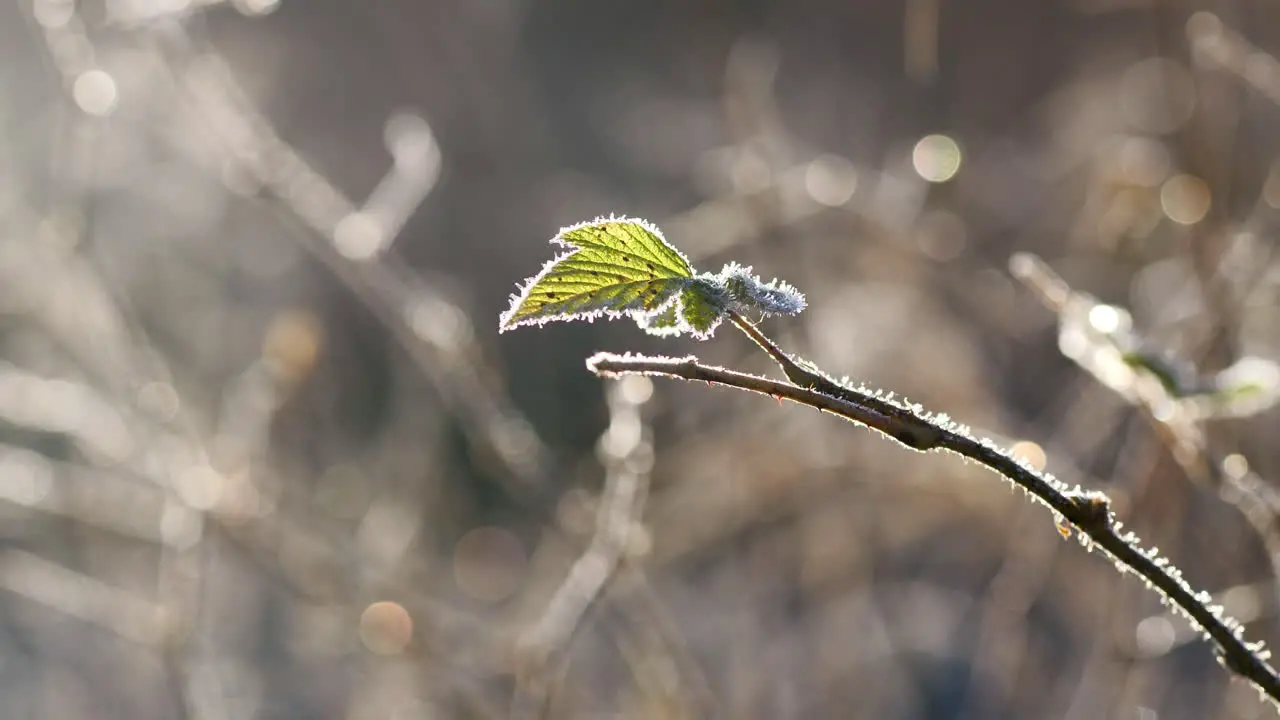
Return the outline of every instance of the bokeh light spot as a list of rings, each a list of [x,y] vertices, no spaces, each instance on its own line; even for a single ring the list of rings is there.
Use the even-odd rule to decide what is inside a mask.
[[[279,0],[232,0],[233,7],[242,14],[250,16],[260,16],[268,14],[276,10],[279,5]]]
[[[384,129],[384,142],[391,154],[397,171],[419,182],[431,184],[439,171],[440,152],[430,126],[424,118],[410,113],[397,113],[388,120]]]
[[[937,183],[947,182],[955,176],[959,170],[962,162],[961,149],[955,140],[945,135],[933,134],[923,138],[915,145],[912,155],[912,163],[915,170],[926,181]]]
[[[620,378],[618,388],[621,395],[626,402],[635,405],[643,404],[651,398],[653,391],[653,383],[649,378],[637,375],[632,375]]]
[[[1238,480],[1244,477],[1249,471],[1249,467],[1247,459],[1243,455],[1236,453],[1232,453],[1223,458],[1222,465],[1223,471],[1230,477]]]
[[[1211,193],[1207,184],[1201,179],[1191,175],[1179,174],[1166,181],[1161,187],[1160,194],[1161,206],[1167,217],[1179,224],[1192,225],[1202,220],[1207,214],[1211,205]]]
[[[1173,647],[1176,641],[1176,631],[1172,624],[1167,618],[1160,616],[1154,616],[1141,620],[1136,629],[1136,642],[1140,656],[1149,658],[1161,656],[1168,653]]]
[[[416,335],[439,348],[450,349],[456,348],[463,341],[469,339],[469,335],[466,317],[457,308],[447,304],[425,298],[413,298],[405,305],[405,320]]]
[[[1029,440],[1024,440],[1013,445],[1009,452],[1015,457],[1020,458],[1037,471],[1041,471],[1045,468],[1047,461],[1047,457],[1045,452],[1039,444]]]
[[[410,643],[413,633],[413,621],[407,610],[400,604],[389,601],[380,601],[370,604],[361,614],[359,625],[359,634],[361,641],[369,651],[381,655],[395,655],[401,653]]]
[[[88,114],[101,117],[109,115],[116,107],[118,97],[116,84],[114,78],[108,73],[99,69],[93,69],[80,74],[73,83],[72,94],[74,101],[81,110]]]
[[[804,179],[805,191],[819,204],[831,207],[844,205],[853,195],[857,188],[858,180],[856,170],[851,162],[839,155],[827,154],[817,158],[808,164],[805,170]]]
[[[353,260],[367,260],[378,254],[386,244],[386,234],[378,221],[366,213],[352,212],[341,219],[334,228],[333,241],[338,251],[344,256]]]
[[[296,381],[310,372],[319,356],[323,340],[322,331],[319,321],[308,312],[287,312],[279,315],[272,321],[263,344],[263,358],[278,376],[287,381]]]
[[[1100,333],[1109,334],[1117,332],[1127,325],[1120,309],[1114,306],[1102,304],[1097,304],[1090,308],[1088,318],[1090,326]]]

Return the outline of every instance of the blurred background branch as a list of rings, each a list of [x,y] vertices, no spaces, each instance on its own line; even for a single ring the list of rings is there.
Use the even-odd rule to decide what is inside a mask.
[[[580,365],[594,350],[691,351],[616,322],[497,336],[495,324],[516,279],[537,268],[557,227],[611,212],[650,218],[702,268],[736,260],[801,286],[811,305],[799,318],[769,322],[769,335],[825,368],[948,410],[1063,479],[1108,492],[1124,521],[1249,624],[1249,636],[1276,642],[1275,576],[1265,543],[1214,485],[1197,484],[1144,413],[1061,353],[1057,318],[1028,302],[1004,271],[1014,251],[1037,253],[1072,287],[1128,312],[1145,339],[1206,378],[1249,358],[1280,358],[1277,301],[1279,10],[1268,3],[1140,0],[634,3],[231,0],[17,0],[0,4],[0,609],[4,718],[507,717],[522,668],[521,645],[596,534],[617,468],[596,450],[611,421],[610,390]],[[644,404],[645,483],[628,512],[646,546],[623,554],[567,636],[558,632],[544,707],[550,717],[1255,718],[1267,711],[1248,687],[1228,682],[1203,645],[1139,586],[1063,542],[979,469],[925,456],[904,464],[900,448],[790,407],[661,385]],[[1265,497],[1280,474],[1276,409],[1196,417],[1206,448]],[[766,373],[769,360],[725,332],[696,349],[704,361]]]

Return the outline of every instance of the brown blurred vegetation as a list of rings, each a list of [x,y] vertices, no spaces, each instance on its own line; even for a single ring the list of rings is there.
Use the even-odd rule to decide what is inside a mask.
[[[711,342],[659,341],[622,322],[496,333],[512,287],[553,254],[546,241],[561,226],[611,212],[650,218],[705,271],[735,259],[804,289],[810,309],[767,326],[787,349],[970,424],[1067,481],[1110,492],[1122,519],[1249,623],[1249,637],[1276,642],[1276,581],[1261,543],[1233,505],[1191,481],[1141,414],[1060,355],[1053,317],[1006,273],[1011,252],[1035,251],[1080,289],[1131,309],[1142,331],[1208,372],[1247,354],[1280,357],[1274,232],[1280,224],[1280,7],[1267,2],[835,0],[658,2],[491,0],[20,0],[0,5],[0,718],[504,718],[548,605],[591,540],[606,480],[626,514],[620,535],[595,539],[619,563],[598,598],[547,649],[548,716],[656,718],[1253,718],[1274,714],[1141,585],[1057,534],[1047,514],[995,476],[953,458],[917,455],[830,417],[704,386],[638,381],[612,390],[582,367],[594,349],[688,353],[749,372],[770,372],[768,359],[726,328]],[[1209,424],[1212,447],[1271,483],[1280,479],[1280,412]]]

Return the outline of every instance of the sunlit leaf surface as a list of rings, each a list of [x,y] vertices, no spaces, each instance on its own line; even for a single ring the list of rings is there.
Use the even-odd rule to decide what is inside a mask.
[[[618,317],[629,315],[645,317],[659,313],[693,283],[693,271],[685,257],[667,243],[657,229],[643,220],[619,218],[601,219],[565,228],[553,241],[574,250],[552,260],[513,297],[510,309],[501,316],[500,330],[505,331],[520,326],[559,320],[592,319],[598,316]]]

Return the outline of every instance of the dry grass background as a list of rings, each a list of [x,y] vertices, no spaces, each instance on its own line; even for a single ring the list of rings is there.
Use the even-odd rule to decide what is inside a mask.
[[[1131,309],[1140,329],[1210,372],[1245,354],[1280,357],[1274,232],[1279,221],[1280,9],[1268,3],[1141,0],[647,3],[496,0],[15,0],[0,7],[0,718],[479,718],[507,716],[536,639],[555,650],[543,678],[551,718],[1253,718],[1273,714],[1139,584],[1057,534],[1047,514],[993,475],[947,457],[919,456],[832,418],[722,390],[641,380],[612,386],[585,372],[582,359],[596,349],[697,353],[706,361],[766,373],[769,359],[726,329],[710,342],[658,341],[621,322],[496,333],[509,291],[552,254],[546,241],[560,226],[612,212],[651,218],[705,270],[735,259],[800,286],[811,309],[768,326],[789,350],[967,422],[1066,480],[1111,493],[1124,520],[1249,623],[1250,637],[1276,642],[1276,581],[1261,543],[1233,505],[1189,479],[1147,419],[1060,355],[1053,316],[1005,271],[1012,252],[1037,252],[1078,288]],[[594,541],[618,564],[601,597],[560,628],[543,614],[593,536],[603,490],[625,521]],[[1213,450],[1271,482],[1280,480],[1279,414],[1209,424]]]

